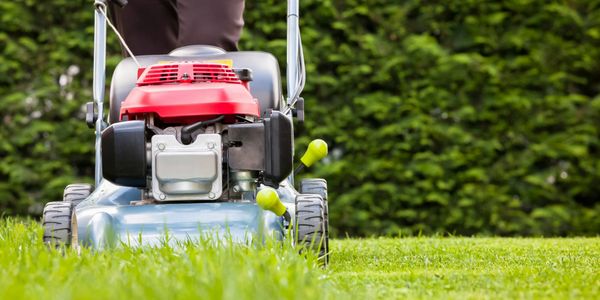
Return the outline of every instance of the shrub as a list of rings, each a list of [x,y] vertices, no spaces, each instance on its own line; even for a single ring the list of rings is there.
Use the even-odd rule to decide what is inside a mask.
[[[304,94],[307,102],[307,122],[298,126],[297,149],[301,152],[311,138],[322,137],[330,143],[330,157],[304,176],[320,176],[329,179],[331,223],[337,233],[354,235],[449,232],[458,234],[539,235],[599,234],[600,230],[600,161],[599,156],[600,80],[600,1],[567,1],[516,0],[499,3],[457,0],[438,3],[434,1],[352,0],[306,0],[301,2],[301,23],[307,63],[308,82]],[[0,208],[7,213],[26,213],[33,203],[59,199],[63,185],[76,180],[92,180],[93,134],[82,121],[82,104],[91,99],[92,10],[90,1],[59,1],[40,4],[25,0],[0,4],[2,19],[0,70]],[[285,2],[266,0],[247,2],[246,27],[241,44],[241,49],[260,49],[274,53],[285,67]],[[109,72],[119,60],[117,42],[111,34]]]

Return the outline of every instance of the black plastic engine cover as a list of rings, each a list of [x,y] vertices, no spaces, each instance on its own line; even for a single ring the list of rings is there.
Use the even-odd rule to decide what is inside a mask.
[[[263,184],[273,187],[278,187],[280,182],[286,178],[291,172],[293,168],[293,137],[291,120],[279,111],[274,111],[270,113],[268,118],[263,119],[263,123],[237,124],[233,124],[228,127],[228,137],[230,142],[239,144],[240,145],[228,147],[228,158],[229,166],[235,170],[246,170],[263,171]]]
[[[264,180],[264,184],[273,187],[278,187],[280,182],[286,178],[291,172],[293,168],[293,136],[291,119],[287,117],[282,113],[278,111],[272,111],[269,117],[264,119],[265,131],[265,169],[263,174]]]
[[[228,148],[228,157],[229,167],[234,170],[242,170],[265,171],[265,132],[263,123],[243,123],[230,125],[228,129],[228,137],[230,141],[239,142],[238,146]]]
[[[118,185],[141,188],[146,187],[147,164],[146,157],[146,152],[145,121],[126,121],[113,124],[106,128],[102,133],[101,147],[102,153],[102,169],[104,178]]]

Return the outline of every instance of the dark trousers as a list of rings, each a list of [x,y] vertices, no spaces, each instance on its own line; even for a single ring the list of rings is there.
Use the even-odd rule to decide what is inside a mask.
[[[187,45],[200,44],[217,46],[229,51],[237,51],[237,45],[244,23],[243,18],[244,0],[131,0],[123,9],[111,4],[110,11],[110,17],[130,48],[134,55],[157,54],[165,54],[176,48]]]

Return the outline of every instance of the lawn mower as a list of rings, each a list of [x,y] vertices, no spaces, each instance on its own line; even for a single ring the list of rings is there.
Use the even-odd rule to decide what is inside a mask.
[[[101,250],[122,245],[155,245],[159,243],[193,240],[205,234],[230,238],[237,242],[245,242],[270,236],[284,240],[288,230],[293,233],[292,243],[303,243],[317,249],[322,259],[328,259],[327,182],[322,179],[304,179],[296,190],[293,176],[304,167],[309,167],[327,155],[327,144],[321,140],[312,141],[295,171],[293,167],[293,118],[304,120],[304,103],[300,95],[305,81],[304,62],[298,22],[298,0],[289,0],[287,22],[287,99],[283,97],[277,60],[270,53],[251,51],[227,52],[214,46],[192,45],[176,49],[167,54],[134,56],[106,15],[107,0],[95,0],[93,101],[87,104],[86,122],[96,133],[95,184],[71,184],[65,188],[63,201],[47,203],[43,213],[44,239],[48,243],[90,247]],[[113,74],[110,88],[108,116],[105,122],[103,107],[105,87],[106,31],[107,24],[113,29],[130,55],[118,64]],[[113,1],[125,6],[126,1]]]

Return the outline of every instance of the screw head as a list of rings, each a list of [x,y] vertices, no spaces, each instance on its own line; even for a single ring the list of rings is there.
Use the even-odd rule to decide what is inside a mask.
[[[160,200],[165,200],[166,199],[166,195],[164,194],[160,194],[159,197]]]
[[[166,146],[165,144],[161,143],[159,144],[158,145],[158,149],[162,151],[163,150],[165,150]]]
[[[214,199],[216,197],[215,193],[211,192],[210,192],[208,196],[210,199]]]
[[[209,142],[207,145],[208,149],[214,149],[216,146],[216,144],[212,142]]]

